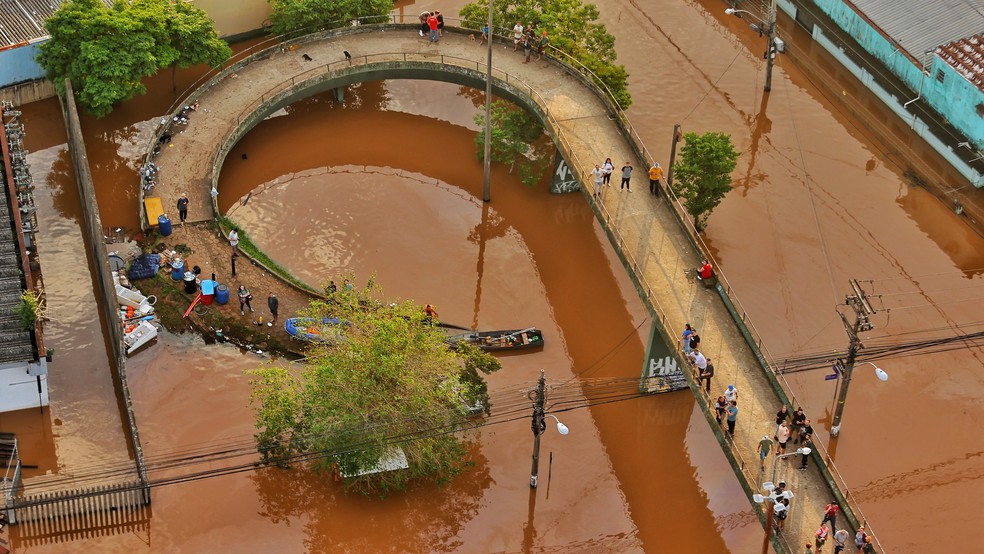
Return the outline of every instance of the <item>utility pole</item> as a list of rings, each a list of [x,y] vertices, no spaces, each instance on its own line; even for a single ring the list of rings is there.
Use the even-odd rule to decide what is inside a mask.
[[[531,478],[530,483],[531,488],[536,488],[538,481],[539,448],[540,444],[540,435],[546,430],[545,415],[544,410],[546,393],[545,388],[545,371],[541,370],[536,390],[530,392],[530,398],[534,401],[531,427],[534,437]]]
[[[677,145],[682,138],[682,129],[680,124],[674,124],[673,136],[671,146],[671,151],[669,161],[669,166],[667,172],[667,188],[670,189],[672,184],[673,168],[675,161],[676,151]]]
[[[484,173],[483,188],[483,202],[490,202],[491,184],[490,180],[491,164],[491,115],[492,93],[492,64],[493,18],[493,0],[489,0],[488,26],[486,88],[485,123],[484,162],[483,169]]]
[[[766,78],[764,90],[767,92],[771,91],[772,76],[775,57],[777,53],[778,46],[776,43],[776,27],[777,11],[776,0],[771,0],[766,23],[766,31],[768,43],[765,55],[767,63]]]
[[[831,436],[835,438],[839,435],[844,408],[858,352],[864,347],[857,333],[873,330],[873,326],[870,321],[870,316],[876,313],[868,301],[865,291],[861,287],[857,280],[851,279],[850,283],[854,293],[846,296],[845,301],[848,306],[852,307],[855,313],[855,320],[852,325],[843,313],[839,312],[850,342],[846,358],[839,361],[843,368],[843,380],[838,396],[832,421]]]

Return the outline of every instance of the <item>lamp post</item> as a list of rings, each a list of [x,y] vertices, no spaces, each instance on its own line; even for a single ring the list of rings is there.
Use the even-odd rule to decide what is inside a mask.
[[[556,421],[558,432],[562,435],[567,435],[570,429],[565,425],[553,414],[545,414],[544,407],[546,398],[545,379],[545,373],[542,369],[540,375],[536,389],[530,392],[530,398],[534,401],[531,427],[534,435],[532,466],[530,484],[531,488],[536,488],[538,483],[539,448],[540,444],[540,435],[546,431],[546,417],[551,417]]]
[[[752,498],[755,503],[761,504],[767,500],[772,504],[767,510],[766,532],[763,547],[763,554],[767,554],[770,540],[773,521],[773,512],[785,510],[785,506],[779,503],[781,498],[791,500],[794,496],[792,492],[787,490],[776,496],[774,491],[775,487],[773,482],[765,482],[762,487],[769,493],[767,496],[759,494],[753,494]],[[779,506],[782,506],[782,510],[779,510]]]
[[[848,390],[852,377],[855,364],[853,356],[849,355],[847,363],[844,365],[843,376],[843,382],[840,389],[832,421],[830,433],[833,438],[839,435],[844,408],[846,401]],[[876,377],[883,382],[889,380],[889,375],[882,369],[871,362],[861,362],[860,365],[868,364],[874,368]]]
[[[776,21],[777,11],[776,0],[770,0],[769,10],[767,16],[767,20],[760,19],[754,14],[746,10],[731,8],[726,8],[725,13],[729,15],[736,15],[742,13],[748,14],[757,19],[765,26],[764,30],[760,27],[756,27],[760,36],[765,33],[768,39],[767,47],[765,55],[767,64],[766,75],[766,79],[764,89],[767,93],[771,90],[772,74],[775,54],[781,49],[777,43],[776,30]]]

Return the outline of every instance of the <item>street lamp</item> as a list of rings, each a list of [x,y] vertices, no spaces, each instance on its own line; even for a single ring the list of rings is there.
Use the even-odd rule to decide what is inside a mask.
[[[832,421],[832,425],[830,433],[831,437],[837,437],[840,431],[842,418],[848,390],[852,377],[855,363],[847,363],[844,367],[844,375],[835,410]],[[874,368],[876,377],[881,381],[886,382],[889,378],[889,374],[879,367],[871,362],[861,362],[859,365],[869,364]]]
[[[557,425],[557,430],[561,435],[565,435],[569,434],[569,428],[558,419],[555,415],[551,414],[546,414],[547,417],[552,417],[556,421]]]
[[[790,501],[794,496],[792,491],[787,490],[778,495],[775,492],[775,485],[771,482],[765,482],[762,487],[770,494],[766,496],[759,494],[752,494],[752,500],[760,505],[768,499],[773,506],[767,510],[766,533],[763,545],[763,553],[767,553],[771,534],[774,513],[780,513],[786,509],[784,505],[780,503],[782,497]],[[807,454],[810,450],[806,447]]]
[[[764,89],[768,93],[771,89],[772,73],[774,62],[774,57],[776,53],[782,50],[782,43],[776,36],[776,0],[771,0],[767,16],[768,20],[763,20],[754,14],[746,10],[731,8],[726,8],[725,13],[729,15],[736,15],[742,13],[748,14],[757,19],[765,26],[764,31],[761,27],[757,27],[760,37],[764,32],[768,38],[768,44],[765,55],[767,63],[766,78]]]

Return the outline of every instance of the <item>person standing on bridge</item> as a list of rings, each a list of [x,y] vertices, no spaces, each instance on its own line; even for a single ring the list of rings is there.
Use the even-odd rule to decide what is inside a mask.
[[[738,397],[738,391],[733,384],[729,384],[727,389],[724,392],[725,400],[729,402],[736,401]]]
[[[601,194],[603,186],[604,175],[601,169],[599,164],[596,164],[594,168],[590,173],[594,178],[594,190],[593,194],[596,199],[600,199]]]
[[[777,441],[778,441],[777,455],[785,454],[788,440],[790,436],[790,432],[784,420],[780,422],[776,432]]]
[[[435,15],[437,20],[437,24],[438,34],[439,38],[443,37],[444,20],[443,16],[439,10],[435,10]]]
[[[764,463],[773,445],[773,441],[766,436],[763,436],[759,443],[760,469],[765,470],[765,465]]]
[[[547,31],[542,31],[541,37],[538,42],[538,46],[537,50],[538,56],[537,61],[541,61],[546,48],[550,42]]]
[[[609,186],[611,186],[610,183],[611,175],[614,170],[614,166],[612,162],[611,158],[606,158],[606,160],[602,166],[602,170],[604,174],[604,183]]]
[[[268,307],[270,311],[272,316],[272,320],[266,325],[271,326],[278,320],[279,303],[279,299],[275,292],[270,291],[268,298]]]
[[[232,249],[234,255],[238,250],[239,238],[238,233],[234,228],[229,231],[228,240]]]
[[[734,434],[737,416],[739,411],[737,405],[736,401],[731,401],[727,409],[727,418],[728,434],[733,438]]]
[[[177,207],[179,215],[180,222],[183,226],[187,218],[189,200],[186,194],[183,192],[177,202]]]
[[[663,171],[658,162],[654,162],[653,166],[649,169],[649,174],[650,194],[658,196],[660,186],[659,182],[663,175]]]
[[[699,373],[699,379],[706,381],[705,387],[705,391],[709,396],[711,389],[711,381],[714,374],[714,368],[711,362],[711,358],[707,358],[706,362],[706,368]]]
[[[715,404],[716,420],[718,424],[721,424],[725,415],[727,403],[723,395],[719,396]]]
[[[689,323],[687,323],[682,333],[682,337],[683,347],[685,355],[689,356],[690,352],[690,335],[695,332]]]
[[[517,51],[521,40],[523,39],[524,33],[524,28],[521,21],[517,21],[517,22],[513,29],[514,48],[514,52]]]
[[[633,168],[631,164],[627,160],[621,169],[621,180],[620,191],[624,189],[631,193],[630,179]]]
[[[438,18],[434,15],[430,15],[427,19],[427,23],[429,31],[429,41],[432,43],[439,43]]]

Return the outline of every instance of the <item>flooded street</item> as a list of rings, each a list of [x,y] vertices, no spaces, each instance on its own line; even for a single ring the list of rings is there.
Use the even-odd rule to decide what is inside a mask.
[[[362,282],[374,273],[388,294],[436,304],[443,321],[481,328],[537,325],[548,338],[543,353],[503,358],[503,369],[491,377],[489,390],[521,395],[543,368],[554,385],[639,375],[648,321],[636,293],[582,197],[548,195],[543,185],[527,189],[501,168],[494,169],[492,204],[480,203],[481,166],[474,157],[474,92],[435,82],[365,83],[348,91],[342,108],[325,94],[302,101],[260,125],[233,150],[222,173],[220,203],[272,257],[312,285],[354,270]],[[711,217],[705,238],[774,360],[847,348],[846,336],[835,309],[856,278],[873,294],[875,330],[862,337],[869,346],[978,331],[984,242],[927,191],[907,185],[900,162],[783,56],[778,60],[771,94],[763,99],[762,39],[715,0],[684,3],[603,0],[597,4],[629,72],[634,103],[628,117],[664,165],[674,123],[692,132],[728,131],[741,153],[733,191]],[[153,489],[152,519],[144,532],[38,547],[31,551],[210,551],[217,545],[288,551],[690,551],[749,551],[761,545],[762,528],[692,398],[683,392],[559,414],[573,432],[564,438],[548,430],[541,452],[541,485],[533,503],[528,488],[531,440],[527,419],[483,429],[474,438],[474,468],[445,489],[418,489],[382,502],[343,495],[335,484],[311,476],[265,470]],[[984,471],[984,438],[966,431],[984,416],[982,353],[973,347],[918,357],[905,353],[876,361],[892,378],[882,384],[862,365],[856,374],[834,458],[884,545],[894,552],[930,551],[944,535],[948,546],[960,549],[984,540],[973,502]],[[41,227],[38,243],[51,312],[47,341],[57,349],[51,371],[51,413],[4,415],[3,422],[32,427],[30,459],[42,473],[129,460],[105,344],[93,306],[93,289],[82,253],[77,194],[56,101],[23,106]],[[245,371],[262,360],[226,346],[207,346],[190,337],[169,336],[127,365],[141,437],[149,459],[249,438],[253,431]],[[104,120],[82,119],[104,227],[138,227],[136,165],[154,123],[172,101],[168,73],[150,81],[151,93],[128,103]],[[825,443],[832,413],[833,384],[819,370],[786,375]],[[805,33],[785,27],[792,45],[818,65],[829,65],[821,53],[805,50]],[[940,180],[952,173],[927,153],[918,160]],[[860,89],[847,81],[843,91],[870,105]],[[456,2],[432,6],[452,15],[462,3]],[[183,72],[178,89],[193,81],[194,72]]]

